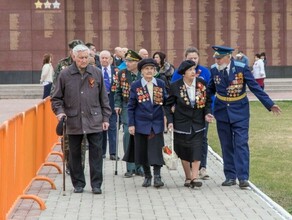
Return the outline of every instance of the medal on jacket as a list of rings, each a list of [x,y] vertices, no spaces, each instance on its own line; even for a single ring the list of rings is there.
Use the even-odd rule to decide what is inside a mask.
[[[93,88],[95,80],[94,79],[94,78],[89,77],[89,79],[88,79],[90,87]]]

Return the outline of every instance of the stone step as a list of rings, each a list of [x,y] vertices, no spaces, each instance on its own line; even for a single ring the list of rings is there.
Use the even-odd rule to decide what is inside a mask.
[[[43,86],[39,84],[0,84],[0,99],[41,99],[43,94]],[[281,93],[285,92],[287,93],[291,93],[291,98],[292,96],[292,78],[268,78],[266,79],[265,80],[265,90],[268,94],[273,92],[277,93]],[[250,93],[250,92],[247,88],[247,92]]]
[[[0,87],[0,99],[41,99],[43,95],[43,86],[39,84],[1,84]]]
[[[291,98],[292,96],[292,78],[274,78],[268,79],[270,78],[266,79],[265,80],[265,90],[268,94],[271,93],[282,93],[286,92],[287,93],[291,93]],[[250,93],[251,93],[248,88],[247,87],[247,92]]]

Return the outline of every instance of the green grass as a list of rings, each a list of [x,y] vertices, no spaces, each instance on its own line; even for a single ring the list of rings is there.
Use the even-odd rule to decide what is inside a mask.
[[[253,183],[266,194],[290,213],[292,214],[292,101],[282,101],[277,103],[282,110],[282,114],[279,116],[273,115],[273,113],[266,110],[264,106],[258,101],[250,102],[250,114],[251,112],[249,135],[250,157],[250,181]],[[215,152],[222,156],[218,137],[216,129],[216,122],[209,125],[208,139],[209,137],[209,144]]]

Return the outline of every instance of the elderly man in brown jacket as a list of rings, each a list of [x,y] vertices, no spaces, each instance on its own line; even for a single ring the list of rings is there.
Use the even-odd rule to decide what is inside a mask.
[[[54,92],[51,99],[52,109],[60,121],[65,115],[66,119],[66,133],[68,134],[69,146],[70,174],[75,193],[82,193],[86,183],[81,161],[81,144],[84,134],[86,133],[89,145],[89,155],[90,177],[92,192],[95,194],[102,194],[101,187],[103,179],[102,170],[103,163],[102,154],[102,131],[108,129],[109,123],[109,118],[111,114],[108,97],[105,87],[103,78],[100,69],[88,64],[89,49],[84,45],[77,45],[73,50],[74,62],[67,68],[62,70],[58,78]]]

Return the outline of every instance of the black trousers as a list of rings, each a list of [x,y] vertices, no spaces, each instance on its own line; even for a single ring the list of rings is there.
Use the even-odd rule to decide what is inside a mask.
[[[93,188],[95,187],[100,188],[102,184],[103,179],[103,175],[102,171],[103,169],[102,146],[102,132],[98,133],[87,134],[87,137],[89,145],[89,159],[90,175],[91,187]],[[86,183],[85,178],[84,171],[82,167],[81,152],[81,145],[83,137],[83,133],[79,135],[68,135],[69,141],[69,158],[70,164],[69,162],[71,180],[74,188],[79,187],[85,188]]]

